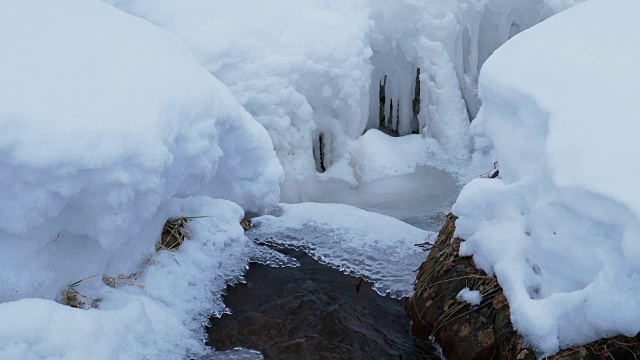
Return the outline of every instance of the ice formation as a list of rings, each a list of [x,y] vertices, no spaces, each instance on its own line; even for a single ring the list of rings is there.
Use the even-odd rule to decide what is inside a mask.
[[[99,358],[183,358],[187,349],[202,351],[200,321],[222,304],[218,298],[227,281],[238,280],[252,251],[238,223],[245,210],[260,211],[278,202],[278,186],[283,174],[268,134],[238,103],[228,89],[203,68],[180,40],[143,20],[95,0],[26,0],[4,3],[0,15],[0,162],[0,244],[0,278],[1,358],[83,357],[90,353]],[[211,216],[194,222],[189,229],[194,240],[177,254],[157,254],[154,247],[168,218],[178,216]],[[79,311],[54,302],[68,285],[95,273],[97,277],[82,283],[81,292],[91,299],[104,298],[99,310]],[[139,279],[144,288],[130,287],[114,290],[99,281],[102,274],[113,276],[138,272],[151,257],[156,263]]]
[[[472,146],[468,128],[480,105],[476,90],[479,69],[490,54],[510,37],[573,4],[574,0],[476,0],[395,1],[351,0],[338,2],[326,0],[295,1],[291,0],[230,2],[219,0],[188,0],[178,3],[168,0],[104,0],[130,13],[144,18],[184,39],[206,68],[223,81],[252,115],[268,130],[287,175],[282,191],[290,196],[304,193],[306,184],[317,180],[318,172],[326,170],[325,177],[340,178],[352,184],[367,180],[366,172],[372,160],[383,159],[389,154],[374,149],[366,159],[360,157],[363,151],[355,140],[368,130],[381,128],[402,135],[420,132],[412,142],[417,147],[411,151],[392,149],[404,160],[389,173],[377,173],[378,177],[408,173],[418,165],[435,165],[450,171],[461,172]],[[411,153],[424,152],[433,156],[413,157]],[[384,83],[384,94],[379,93]]]
[[[478,267],[496,275],[509,301],[513,325],[542,355],[551,354],[562,348],[620,334],[635,336],[640,330],[640,199],[637,187],[640,171],[637,161],[640,152],[636,144],[640,111],[634,102],[640,77],[637,66],[638,48],[630,45],[637,42],[640,27],[634,17],[640,10],[640,3],[633,0],[591,0],[553,17],[509,41],[486,62],[480,78],[480,94],[484,105],[472,126],[479,154],[499,160],[501,179],[478,179],[466,185],[453,209],[457,216],[457,235],[466,239],[461,246],[461,255],[472,255]]]
[[[267,215],[254,219],[255,226],[247,236],[269,244],[290,247],[304,250],[317,260],[352,275],[362,277],[374,283],[374,289],[382,295],[389,293],[394,297],[406,297],[413,293],[414,272],[425,259],[426,253],[415,245],[436,233],[421,230],[394,218],[346,205],[337,204],[302,203],[300,204],[281,204],[281,213],[277,216]]]

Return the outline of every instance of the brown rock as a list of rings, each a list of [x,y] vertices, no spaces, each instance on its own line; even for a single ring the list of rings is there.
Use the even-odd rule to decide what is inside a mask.
[[[440,345],[446,358],[452,360],[479,360],[483,359],[518,360],[536,360],[537,356],[534,350],[525,347],[523,338],[514,330],[510,320],[510,310],[508,302],[496,279],[477,269],[471,258],[459,257],[458,252],[462,239],[454,238],[456,216],[449,214],[426,260],[419,269],[414,287],[415,293],[405,304],[406,311],[412,318],[412,332],[419,338],[426,342],[435,341]],[[601,340],[584,346],[564,350],[546,359],[552,360],[592,360],[606,358],[623,360],[628,359],[640,360],[640,335],[633,338],[621,337]],[[472,307],[464,302],[456,301],[456,294],[465,287],[480,291],[483,296],[483,302],[478,306]]]

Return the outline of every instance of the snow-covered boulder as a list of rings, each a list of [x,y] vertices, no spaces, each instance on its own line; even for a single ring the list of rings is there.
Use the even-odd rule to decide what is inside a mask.
[[[0,301],[32,296],[51,297],[65,284],[80,274],[79,267],[91,273],[101,272],[108,266],[119,272],[130,270],[152,251],[166,217],[162,210],[171,200],[197,194],[233,200],[247,210],[258,211],[276,203],[282,171],[267,133],[238,103],[227,89],[201,66],[180,40],[143,20],[136,18],[98,1],[25,0],[5,4],[0,14],[0,198],[0,240],[3,250],[0,256]],[[63,265],[60,257],[66,254]]]
[[[465,238],[460,250],[461,255],[472,255],[478,267],[497,276],[509,301],[513,326],[543,355],[568,347],[619,334],[636,335],[640,329],[640,198],[638,190],[640,146],[636,142],[640,109],[636,103],[640,73],[637,66],[639,25],[635,18],[640,9],[640,3],[633,0],[591,0],[553,17],[512,39],[494,53],[484,65],[480,78],[480,90],[483,106],[472,127],[479,155],[499,161],[501,179],[476,179],[464,188],[452,212],[459,216],[456,235]]]
[[[3,3],[0,18],[0,248],[0,359],[64,358],[69,359],[177,359],[205,353],[202,324],[210,313],[224,311],[221,294],[228,282],[240,279],[253,248],[239,224],[245,210],[260,211],[277,203],[282,170],[267,132],[245,111],[224,85],[207,72],[181,41],[158,27],[96,0],[22,0]],[[189,240],[176,252],[155,252],[166,219],[181,216],[208,216],[188,222]],[[89,310],[74,309],[58,303],[63,289],[72,289]],[[132,285],[113,289],[99,280],[103,276],[130,276]]]

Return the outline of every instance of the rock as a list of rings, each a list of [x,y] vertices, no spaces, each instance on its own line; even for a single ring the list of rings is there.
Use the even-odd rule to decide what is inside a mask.
[[[431,250],[426,260],[419,269],[414,287],[415,294],[405,302],[405,309],[412,319],[412,331],[421,341],[430,342],[435,341],[440,345],[446,358],[452,360],[481,360],[486,359],[515,360],[536,360],[538,357],[533,349],[526,348],[524,340],[514,329],[510,321],[509,305],[496,278],[491,276],[475,268],[472,258],[459,256],[459,247],[463,239],[454,238],[456,216],[449,214],[434,244],[430,244]],[[587,360],[607,358],[618,359],[640,359],[640,335],[634,338],[620,337],[605,339],[579,347],[563,350],[548,360]],[[456,299],[457,294],[466,287],[482,292],[483,300],[477,307]]]

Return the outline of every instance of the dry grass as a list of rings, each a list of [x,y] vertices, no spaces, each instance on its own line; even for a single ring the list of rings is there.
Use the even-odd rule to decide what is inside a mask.
[[[188,233],[185,228],[186,225],[189,218],[178,218],[167,220],[163,228],[160,242],[156,244],[156,251],[166,250],[167,251],[176,251],[184,242],[188,235]]]
[[[164,225],[160,241],[155,246],[156,252],[165,251],[176,252],[189,236],[186,226],[188,222],[193,219],[203,218],[208,216],[192,216],[190,217],[184,217],[168,219]],[[81,283],[98,275],[98,273],[68,285],[70,286],[62,291],[62,303],[75,308],[86,309],[88,302],[92,308],[97,308],[101,299],[91,299],[80,292],[77,288]],[[139,282],[139,279],[144,273],[149,266],[156,263],[153,257],[149,257],[137,272],[127,275],[120,274],[115,276],[110,276],[103,274],[102,279],[103,283],[110,287],[115,288],[122,286],[132,286],[144,288],[144,285]],[[251,220],[244,219],[239,223],[246,231],[251,225]]]
[[[144,286],[137,281],[139,276],[142,276],[143,270],[139,271],[139,272],[131,274],[127,276],[121,274],[114,277],[110,277],[105,274],[102,279],[104,284],[108,285],[109,287],[116,288],[123,285],[135,286],[137,287],[144,288]]]
[[[124,285],[133,286],[141,288],[145,287],[138,280],[143,274],[149,266],[155,264],[156,262],[153,257],[149,257],[143,264],[139,271],[128,275],[121,274],[114,277],[111,277],[103,273],[102,282],[110,287],[115,288]]]
[[[244,230],[245,231],[249,230],[251,228],[252,224],[252,223],[251,219],[247,219],[245,218],[240,221],[240,224]]]
[[[180,246],[182,245],[189,235],[185,228],[188,222],[189,221],[195,219],[209,217],[207,216],[193,216],[189,217],[184,217],[169,219],[166,222],[163,229],[160,242],[156,244],[156,251],[166,250],[167,251],[177,251]],[[250,226],[250,219],[249,224]]]
[[[164,225],[160,241],[155,246],[156,252],[165,251],[176,252],[189,236],[186,226],[188,222],[193,219],[202,218],[207,216],[193,216],[191,217],[184,217],[168,219]],[[139,271],[128,275],[121,274],[114,276],[103,275],[102,279],[105,284],[113,288],[121,286],[133,286],[143,288],[145,287],[138,280],[144,273],[149,266],[156,263],[152,256],[144,262]]]
[[[75,289],[69,288],[62,291],[62,300],[65,305],[76,308],[83,309],[86,303],[83,299],[87,300],[88,298],[86,296]]]
[[[92,278],[97,276],[99,274],[94,274],[70,284],[67,288],[63,290],[61,295],[62,299],[62,303],[68,306],[81,309],[85,309],[86,303],[90,301],[91,307],[97,308],[99,303],[102,299],[91,299],[82,293],[77,289],[79,285],[88,280]]]
[[[184,217],[169,219],[164,223],[160,241],[155,245],[156,252],[163,251],[167,251],[176,252],[188,237],[188,233],[185,228],[189,220],[203,217],[205,216],[196,216],[192,217]],[[102,278],[103,283],[110,287],[115,288],[122,286],[132,286],[144,288],[144,285],[139,282],[139,279],[144,273],[149,266],[156,263],[153,257],[149,257],[143,264],[139,271],[128,275],[120,274],[115,276],[111,276],[104,274]]]
[[[635,337],[618,336],[612,338],[602,339],[583,346],[563,350],[556,354],[545,359],[552,360],[558,360],[579,357],[584,357],[588,354],[592,354],[602,359],[620,360],[629,359],[640,360],[640,334]]]
[[[500,308],[501,303],[497,302],[499,298],[504,296],[496,278],[485,274],[476,272],[470,273],[460,273],[460,276],[442,276],[446,272],[457,271],[454,267],[458,258],[459,248],[462,240],[458,238],[452,239],[455,231],[455,221],[450,214],[448,220],[432,247],[436,249],[429,261],[433,262],[424,276],[426,280],[415,290],[425,297],[431,296],[431,289],[438,287],[438,292],[442,294],[456,294],[465,287],[473,291],[477,290],[481,293],[483,301],[479,306],[471,306],[466,302],[455,299],[446,299],[443,311],[433,328],[431,336],[435,336],[436,332],[443,326],[469,314],[487,305]],[[463,288],[460,283],[464,282]]]

